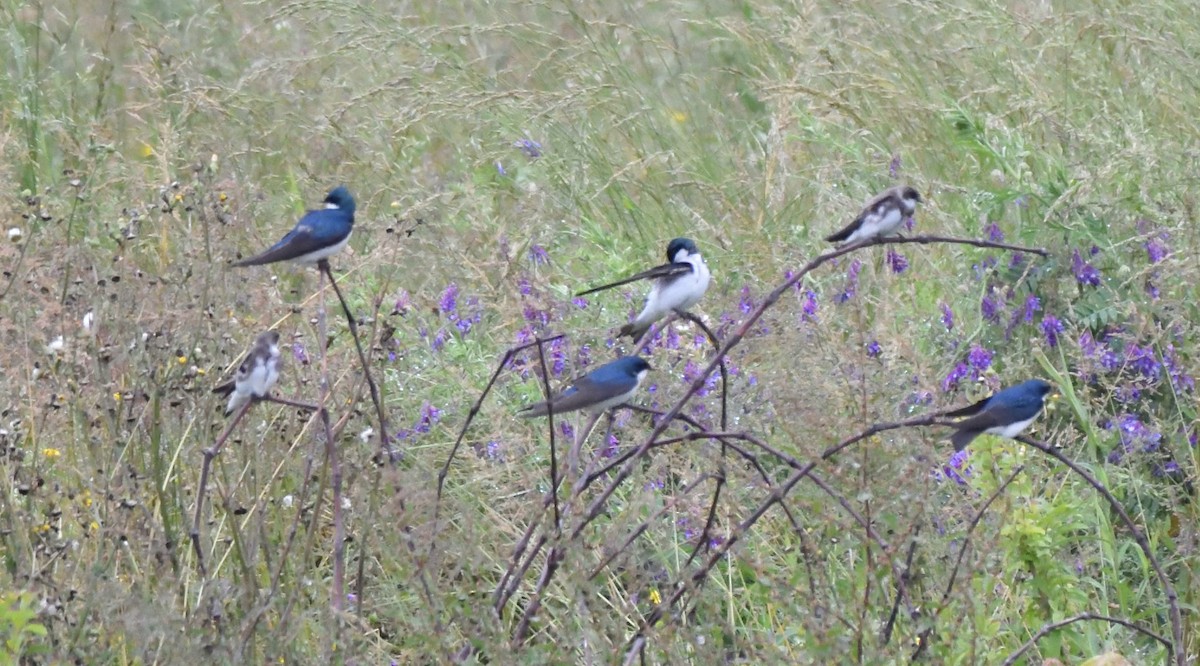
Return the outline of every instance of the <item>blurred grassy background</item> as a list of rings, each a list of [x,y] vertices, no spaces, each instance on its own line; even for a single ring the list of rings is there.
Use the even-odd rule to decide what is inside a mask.
[[[491,614],[491,593],[549,484],[545,425],[511,418],[517,406],[540,396],[532,355],[502,374],[449,475],[436,550],[429,554],[435,476],[472,404],[507,348],[535,333],[569,333],[554,354],[556,384],[616,355],[612,332],[641,302],[635,287],[572,302],[571,293],[658,262],[670,237],[695,237],[716,277],[698,312],[726,332],[879,189],[909,181],[925,195],[918,232],[1005,239],[1052,250],[1049,261],[947,245],[901,247],[907,270],[878,249],[825,269],[780,303],[732,357],[730,430],[753,432],[802,460],[870,424],[973,399],[1031,376],[1049,376],[1071,388],[1035,429],[1101,477],[1143,525],[1189,607],[1196,601],[1195,403],[1196,215],[1198,7],[1187,3],[923,2],[561,3],[137,2],[33,4],[3,0],[6,61],[0,72],[0,182],[7,240],[0,244],[0,437],[5,449],[0,538],[8,585],[48,632],[16,650],[46,663],[445,661],[471,643],[489,663],[618,662],[637,623],[680,574],[711,500],[711,483],[684,497],[679,490],[720,460],[714,444],[659,450],[612,499],[611,511],[576,544],[546,595],[529,646],[508,644],[533,585],[529,580],[503,614]],[[830,496],[802,484],[788,501],[803,531],[773,511],[731,554],[684,612],[650,631],[651,663],[888,663],[905,660],[928,625],[934,663],[995,663],[1047,622],[1087,611],[1121,615],[1169,636],[1163,595],[1134,544],[1089,487],[1014,443],[979,439],[962,484],[945,475],[949,449],[936,430],[898,431],[818,469],[895,547],[882,553]],[[318,368],[316,272],[277,267],[233,271],[227,263],[272,243],[335,184],[348,183],[360,203],[353,241],[333,265],[368,331],[393,431],[403,431],[404,462],[374,485],[372,417],[345,325],[332,309],[329,360],[347,480],[349,589],[366,557],[362,617],[334,617],[329,610],[329,494],[301,496],[310,461],[314,483],[328,479],[304,417],[272,405],[258,405],[216,462],[203,535],[213,575],[200,578],[187,538],[202,453],[224,425],[213,387],[262,328],[277,326],[291,346],[281,392],[315,400]],[[1086,622],[1042,638],[1039,654],[1073,663],[1109,649],[1161,660],[1158,646],[1120,627]],[[639,402],[668,408],[710,353],[680,324],[653,349],[654,385]],[[891,607],[893,569],[915,537],[919,546],[910,588],[922,619],[902,617],[890,642],[878,635]],[[768,495],[757,475],[730,460],[718,536]],[[955,590],[941,594],[971,518],[1017,464],[1028,466],[976,528]],[[674,501],[627,555],[592,581],[589,571],[637,522]],[[635,446],[649,426],[641,417],[619,417],[615,447]],[[714,390],[688,412],[712,426],[719,401]],[[25,635],[16,610],[0,618],[6,636]],[[431,576],[432,600],[414,582],[420,565]],[[1047,315],[1063,325],[1056,345],[1046,338]],[[969,375],[956,386],[944,380],[963,362]],[[1192,615],[1187,653],[1197,652]]]

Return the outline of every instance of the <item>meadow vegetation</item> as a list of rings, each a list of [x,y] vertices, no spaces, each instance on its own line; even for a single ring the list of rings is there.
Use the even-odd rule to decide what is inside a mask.
[[[196,2],[185,0],[38,3],[3,0],[4,65],[0,70],[0,370],[0,534],[4,587],[0,653],[22,663],[725,663],[1001,663],[1049,624],[1088,614],[1114,618],[1167,639],[1185,659],[1200,652],[1197,634],[1196,257],[1200,4],[1160,2],[713,2]],[[662,438],[695,437],[634,453],[658,423],[644,412],[623,410],[592,433],[584,452],[593,469],[621,461],[591,486],[560,489],[562,537],[551,526],[548,424],[513,414],[542,395],[542,367],[554,387],[633,348],[611,335],[641,305],[642,285],[575,298],[573,293],[660,262],[668,239],[695,238],[715,277],[695,312],[724,340],[745,335],[726,357],[727,381],[704,374],[714,351],[695,323],[675,322],[650,344],[651,379],[634,404],[665,412],[698,386]],[[1060,394],[1030,432],[1097,480],[1130,516],[1178,596],[1183,622],[1172,623],[1167,590],[1119,512],[1079,474],[1030,444],[984,436],[956,455],[938,426],[877,431],[830,457],[770,506],[793,467],[878,424],[924,417],[1034,376],[1053,380]],[[331,261],[361,329],[401,460],[379,465],[379,427],[344,317],[311,268],[228,266],[274,242],[338,183],[350,185],[360,208],[350,247]],[[313,402],[326,372],[342,481],[335,500],[319,420],[288,406],[257,404],[213,463],[202,522],[203,574],[188,540],[202,456],[227,424],[211,388],[228,375],[255,334],[280,329],[287,350],[279,394]],[[953,244],[873,246],[826,261],[761,308],[873,194],[901,181],[925,195],[913,232],[1045,248],[1049,256]],[[1092,618],[1046,632],[1014,663],[1077,663],[1110,652],[1140,663],[1167,663],[1163,643],[1129,625]],[[334,599],[334,501],[345,517],[345,588]],[[472,420],[438,496],[438,476],[472,407],[498,368],[497,380]],[[515,550],[528,529],[547,540],[513,576]],[[556,418],[557,455],[582,422]],[[500,366],[510,347],[565,333],[565,337],[522,351]],[[751,439],[716,441],[703,433],[722,429]],[[597,505],[619,468],[628,475]]]

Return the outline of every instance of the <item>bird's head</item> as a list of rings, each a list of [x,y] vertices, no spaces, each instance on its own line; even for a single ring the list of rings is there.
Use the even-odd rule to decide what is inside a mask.
[[[335,209],[347,212],[349,215],[353,216],[356,208],[356,203],[349,191],[345,186],[338,186],[327,194],[324,200],[327,209]]]
[[[673,263],[685,261],[690,256],[699,254],[698,248],[691,239],[681,237],[671,240],[667,247],[667,261]]]

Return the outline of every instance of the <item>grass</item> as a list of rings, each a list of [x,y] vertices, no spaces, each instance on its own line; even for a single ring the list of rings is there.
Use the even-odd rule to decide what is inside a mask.
[[[1033,375],[1053,379],[1061,395],[1033,430],[1099,478],[1143,529],[1186,609],[1183,654],[1196,654],[1195,421],[1196,278],[1194,73],[1200,11],[1184,3],[1005,4],[678,3],[361,5],[334,0],[272,4],[167,2],[0,6],[8,55],[0,75],[0,179],[8,239],[0,244],[0,442],[4,444],[0,544],[12,599],[0,617],[8,657],[36,663],[344,662],[620,663],[648,613],[667,612],[643,632],[648,663],[906,662],[920,641],[931,663],[1000,663],[1046,624],[1088,612],[1122,618],[1170,638],[1164,591],[1132,537],[1096,492],[1053,460],[1017,443],[981,437],[963,468],[952,469],[943,428],[890,430],[816,467],[834,495],[803,481],[770,509],[680,604],[664,610],[706,520],[719,467],[727,479],[716,507],[716,545],[771,494],[760,473],[710,440],[657,448],[641,459],[537,593],[543,550],[499,614],[492,611],[495,590],[550,488],[546,422],[514,419],[516,408],[542,396],[536,354],[518,355],[484,402],[449,473],[435,526],[436,473],[505,351],[530,335],[568,334],[547,352],[553,386],[631,348],[610,335],[641,302],[638,287],[572,301],[571,294],[659,261],[670,237],[696,238],[715,277],[697,311],[726,340],[774,287],[826,248],[821,240],[883,186],[909,181],[925,195],[916,232],[979,239],[999,230],[1008,242],[1049,249],[1048,259],[945,244],[874,247],[823,265],[780,299],[730,355],[729,431],[752,434],[802,463],[867,427],[965,403]],[[290,347],[280,392],[313,402],[322,373],[315,272],[279,267],[233,270],[227,263],[271,244],[338,182],[350,185],[361,210],[350,248],[332,262],[365,334],[403,460],[395,469],[374,466],[376,422],[344,320],[328,294],[330,402],[345,479],[347,613],[331,611],[333,498],[316,422],[290,408],[257,404],[214,464],[202,534],[210,571],[202,577],[187,540],[202,455],[226,424],[211,393],[258,331],[276,326]],[[1020,659],[1057,658],[1070,665],[1109,651],[1164,661],[1160,644],[1123,626],[1088,620],[1046,634]],[[637,404],[668,410],[712,357],[694,326],[680,323],[651,350],[652,384]],[[639,446],[654,426],[622,411],[611,434],[618,453]],[[718,386],[684,409],[707,428],[717,427]],[[970,537],[953,589],[944,591],[969,525],[993,495]],[[602,481],[565,509],[568,526],[597,498]],[[910,594],[884,640],[900,571]],[[791,473],[779,457],[758,453],[773,485]],[[512,639],[535,598],[540,605],[524,643]],[[645,532],[605,567],[598,564],[645,522]],[[901,252],[909,268],[896,274],[887,251]],[[605,451],[603,424],[585,450]]]

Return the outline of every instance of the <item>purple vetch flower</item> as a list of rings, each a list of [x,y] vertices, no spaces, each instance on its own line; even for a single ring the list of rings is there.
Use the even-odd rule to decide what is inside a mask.
[[[886,253],[886,260],[891,270],[895,274],[901,274],[907,269],[909,265],[908,261],[903,254],[894,251],[890,246]]]
[[[1072,260],[1072,271],[1078,283],[1082,285],[1099,286],[1101,281],[1099,271],[1089,262],[1084,259],[1079,251],[1074,250]],[[1093,246],[1092,256],[1099,252],[1098,248]]]
[[[1165,233],[1156,238],[1152,238],[1144,243],[1147,253],[1150,264],[1156,264],[1164,260],[1170,252],[1170,248],[1164,242],[1166,235]]]
[[[500,442],[491,439],[486,445],[485,450],[485,457],[490,460],[498,462],[502,462],[504,458]]]
[[[1162,434],[1152,430],[1136,416],[1132,414],[1124,414],[1117,419],[1115,423],[1110,423],[1108,429],[1116,428],[1119,435],[1120,446],[1109,455],[1110,462],[1119,462],[1125,455],[1136,451],[1147,452],[1153,452],[1160,448],[1162,440]]]
[[[877,340],[873,340],[867,345],[866,350],[867,356],[870,358],[878,358],[881,353],[881,347]]]
[[[1151,278],[1147,278],[1144,286],[1146,294],[1153,300],[1158,300],[1160,297],[1160,290]]]
[[[422,434],[427,433],[432,429],[432,426],[440,422],[443,410],[437,408],[427,401],[424,401],[422,405],[417,423],[413,427],[414,432]]]
[[[536,334],[529,325],[528,325],[518,330],[516,334],[515,339],[517,345],[523,345],[531,343],[535,340]]]
[[[525,277],[518,278],[517,284],[519,293],[523,296],[529,296],[532,292],[532,284],[530,280]]]
[[[810,290],[805,290],[804,300],[802,306],[803,317],[807,320],[812,320],[816,318],[818,308],[818,304],[816,294]]]
[[[1024,305],[1022,318],[1025,323],[1032,323],[1034,318],[1034,313],[1042,310],[1040,300],[1036,295],[1030,294],[1026,299]]]
[[[1002,305],[995,296],[993,287],[989,287],[982,299],[980,305],[981,314],[985,321],[995,323],[999,323],[1000,312]]]
[[[985,228],[985,232],[989,240],[993,242],[1002,243],[1005,239],[1005,235],[996,222],[990,222]]]
[[[549,312],[539,309],[527,304],[523,309],[523,316],[527,322],[540,324],[542,326],[548,326],[550,319]]]
[[[443,326],[436,333],[430,343],[431,350],[437,352],[442,350],[450,334]]]
[[[303,365],[308,365],[310,360],[306,352],[304,345],[298,340],[295,340],[292,345],[292,353],[295,361]]]
[[[540,143],[529,138],[523,138],[513,143],[513,147],[520,149],[523,154],[530,159],[536,159],[541,156],[541,149],[542,147]]]
[[[1079,335],[1078,343],[1080,350],[1086,357],[1093,358],[1096,356],[1101,343],[1096,341],[1090,331],[1085,330]]]
[[[836,299],[838,303],[844,303],[852,299],[856,292],[860,270],[862,265],[859,259],[855,257],[850,264],[847,270],[845,286],[842,293]]]
[[[991,365],[993,358],[993,353],[985,348],[976,343],[971,346],[967,356],[967,362],[972,371],[972,378],[977,380],[981,373],[987,370]]]
[[[1174,388],[1177,392],[1195,392],[1195,382],[1193,377],[1187,374],[1178,361],[1175,348],[1173,344],[1168,344],[1162,354],[1163,359],[1162,364],[1166,370],[1169,377]]]
[[[665,486],[664,480],[659,479],[656,479],[649,481],[644,484],[644,490],[662,490]]]
[[[494,164],[497,171],[499,175],[504,176],[508,175],[501,161],[497,160]]]
[[[1135,344],[1128,344],[1125,349],[1125,362],[1134,370],[1145,377],[1151,379],[1157,379],[1161,376],[1162,365],[1158,362],[1154,350],[1148,346],[1142,347]]]
[[[940,321],[948,332],[954,329],[954,315],[952,309],[944,302],[940,304],[941,316]]]
[[[442,314],[452,313],[456,310],[457,304],[457,298],[459,291],[457,284],[452,282],[443,291],[439,300],[439,309]]]
[[[966,363],[959,362],[942,381],[942,388],[943,392],[949,392],[957,388],[959,384],[969,374],[969,368]]]
[[[952,480],[959,485],[967,485],[967,479],[972,477],[973,471],[967,462],[969,456],[967,448],[960,451],[956,451],[942,467],[942,471],[946,477]]]
[[[589,303],[585,298],[579,297],[574,297],[572,300],[572,304],[579,309],[585,309],[588,307]]]
[[[739,303],[739,309],[744,314],[748,314],[754,309],[755,305],[751,293],[750,287],[746,285],[742,287]]]
[[[396,299],[392,314],[397,314],[403,316],[411,309],[411,302],[409,293],[405,290],[402,289]]]
[[[562,419],[559,426],[561,435],[569,440],[573,440],[574,436],[574,429],[568,420]]]
[[[581,345],[577,353],[576,365],[584,369],[592,363],[591,346],[585,343],[586,344]]]
[[[1009,270],[1015,270],[1019,268],[1024,264],[1025,258],[1024,254],[1019,252],[1013,252],[1010,259],[1009,266]]]
[[[606,458],[612,458],[617,456],[620,452],[620,443],[616,434],[610,432],[604,446],[600,452],[601,457]]]
[[[1065,329],[1064,325],[1052,314],[1044,314],[1040,327],[1048,346],[1052,347],[1056,347],[1058,343],[1058,337]]]
[[[536,244],[532,244],[529,249],[528,254],[530,261],[536,266],[550,263],[548,253],[544,247]]]
[[[560,376],[565,371],[567,354],[565,338],[557,338],[548,344],[549,355],[552,362],[551,374],[556,377]]]
[[[889,164],[889,175],[894,179],[898,177],[899,175],[902,163],[901,157],[899,154],[895,154],[892,158]]]

